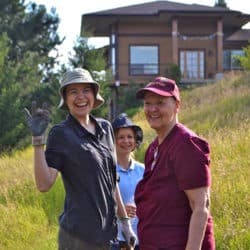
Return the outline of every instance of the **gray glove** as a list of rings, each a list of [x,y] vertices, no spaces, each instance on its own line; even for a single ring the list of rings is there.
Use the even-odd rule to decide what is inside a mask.
[[[133,231],[129,218],[120,218],[121,224],[121,230],[124,237],[128,245],[133,247],[135,246],[137,237]]]
[[[50,120],[49,117],[50,113],[47,107],[47,104],[45,103],[44,102],[42,108],[38,108],[36,107],[36,103],[34,100],[32,103],[32,107],[31,114],[27,108],[24,109],[26,116],[26,121],[31,131],[32,135],[32,143],[34,146],[43,145],[45,144],[45,132]]]

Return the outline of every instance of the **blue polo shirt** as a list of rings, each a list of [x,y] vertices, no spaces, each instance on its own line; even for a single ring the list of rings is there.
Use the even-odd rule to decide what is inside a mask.
[[[114,137],[112,128],[110,123],[103,119],[97,119],[92,116],[90,118],[96,125],[96,131],[95,136],[84,129],[72,115],[69,115],[66,120],[52,128],[48,136],[46,151],[46,159],[48,166],[56,169],[60,171],[65,189],[65,195],[64,210],[59,219],[60,225],[63,229],[73,236],[93,244],[104,244],[115,238],[117,231],[116,206],[114,193],[116,184],[116,159],[114,149]]]
[[[120,177],[119,186],[122,198],[124,204],[134,203],[134,193],[138,182],[142,179],[144,171],[144,164],[134,160],[132,160],[131,163],[130,168],[129,166],[128,170],[124,169],[118,164],[117,163],[116,169],[119,176]],[[136,234],[137,236],[137,230],[138,218],[136,217],[131,219],[131,222],[133,230]],[[119,224],[118,222],[118,240],[122,240],[123,241],[125,240],[123,236],[122,235]]]

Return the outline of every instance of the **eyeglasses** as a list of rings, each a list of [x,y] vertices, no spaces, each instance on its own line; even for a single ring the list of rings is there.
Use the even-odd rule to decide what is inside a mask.
[[[156,164],[158,153],[158,147],[156,147],[154,151],[154,157],[153,161],[151,165],[151,172],[153,170]]]

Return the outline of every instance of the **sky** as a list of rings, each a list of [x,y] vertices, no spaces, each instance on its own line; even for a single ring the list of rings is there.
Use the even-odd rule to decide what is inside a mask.
[[[152,2],[154,0],[28,0],[38,4],[42,4],[46,6],[48,13],[52,7],[55,7],[60,20],[58,32],[61,38],[65,37],[63,44],[59,47],[58,47],[60,55],[60,61],[67,63],[67,59],[72,51],[72,49],[76,40],[80,35],[81,15],[89,13],[94,12],[137,4],[140,4],[148,2]],[[236,10],[246,14],[250,14],[250,0],[225,0],[228,7],[232,10]],[[175,2],[189,4],[197,4],[209,6],[214,6],[216,0],[168,0],[171,2]],[[108,44],[108,38],[89,38],[89,44],[97,48]],[[250,28],[250,23],[244,28]]]

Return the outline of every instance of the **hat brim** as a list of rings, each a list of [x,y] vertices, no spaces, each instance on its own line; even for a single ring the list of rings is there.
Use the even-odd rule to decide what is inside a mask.
[[[169,97],[170,96],[174,96],[174,95],[168,92],[164,91],[154,88],[142,88],[144,89],[140,89],[136,94],[136,98],[139,99],[144,99],[145,95],[147,91],[152,92],[161,96]]]
[[[105,101],[104,100],[102,96],[98,93],[97,93],[95,101],[93,108],[94,109],[98,108],[102,105],[103,105]]]

